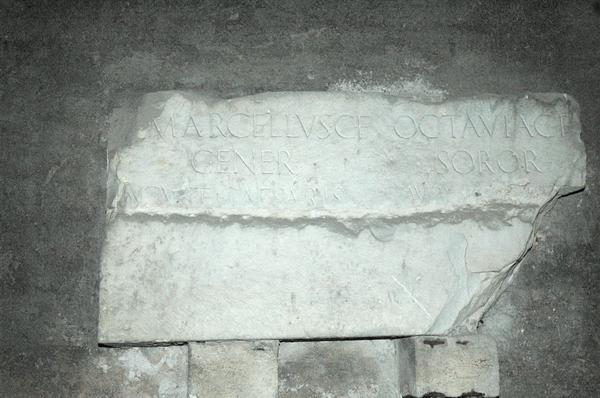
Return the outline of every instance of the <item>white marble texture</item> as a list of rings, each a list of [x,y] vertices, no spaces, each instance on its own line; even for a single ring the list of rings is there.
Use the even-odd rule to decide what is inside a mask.
[[[560,196],[583,188],[585,178],[585,153],[581,138],[577,104],[568,95],[540,94],[522,98],[479,97],[429,105],[381,95],[325,93],[269,93],[225,101],[185,92],[165,92],[146,95],[131,123],[114,124],[109,141],[108,224],[102,259],[99,338],[101,342],[140,342],[237,339],[323,338],[434,334],[473,329],[484,310],[489,306],[530,246],[541,215]]]

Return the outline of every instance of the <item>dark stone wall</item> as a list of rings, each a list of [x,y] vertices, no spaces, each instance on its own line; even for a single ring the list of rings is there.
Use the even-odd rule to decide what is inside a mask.
[[[596,1],[328,1],[231,1],[223,1],[108,1],[102,2],[0,1],[0,359],[0,397],[82,396],[81,373],[95,353],[100,245],[104,234],[105,135],[111,111],[123,96],[155,90],[192,88],[210,91],[222,96],[233,96],[271,90],[323,90],[340,81],[391,86],[404,79],[447,91],[451,97],[488,93],[515,94],[534,91],[567,92],[579,100],[588,159],[588,186],[585,192],[562,199],[546,218],[536,244],[511,285],[483,321],[482,329],[499,339],[503,397],[559,397],[596,396],[599,385],[600,267],[599,218],[600,160],[600,3]]]

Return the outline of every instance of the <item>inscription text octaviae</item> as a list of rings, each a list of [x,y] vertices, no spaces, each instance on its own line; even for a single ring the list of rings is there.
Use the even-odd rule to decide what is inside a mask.
[[[145,195],[161,202],[192,202],[203,205],[217,206],[238,201],[262,204],[302,203],[311,207],[321,206],[345,200],[345,187],[335,181],[319,181],[318,175],[306,175],[307,159],[303,159],[294,146],[301,141],[319,143],[357,143],[381,139],[408,147],[414,142],[431,143],[441,140],[453,143],[448,148],[435,150],[428,154],[429,168],[423,172],[439,175],[500,175],[542,173],[544,169],[534,147],[535,139],[550,140],[566,135],[567,116],[543,113],[534,116],[515,114],[402,114],[385,117],[350,113],[328,114],[275,113],[267,111],[262,113],[211,113],[189,117],[185,120],[173,118],[154,119],[149,129],[143,130],[141,138],[163,139],[167,141],[185,139],[198,144],[187,151],[189,166],[197,175],[222,176],[218,186],[189,186],[185,195],[158,185],[143,187],[128,185],[129,194],[138,202]],[[420,202],[424,195],[423,188],[413,182],[406,183],[407,198]],[[467,141],[493,142],[495,150],[462,148],[461,143]],[[516,149],[510,144],[515,137],[525,138],[533,145]],[[356,152],[348,155],[355,157],[364,156]],[[252,140],[252,145],[242,145],[248,140]],[[245,178],[241,183],[236,176]]]

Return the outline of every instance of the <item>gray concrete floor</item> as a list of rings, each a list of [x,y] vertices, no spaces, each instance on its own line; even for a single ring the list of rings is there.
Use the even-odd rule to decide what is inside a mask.
[[[595,397],[600,389],[599,311],[600,293],[599,243],[600,135],[600,1],[324,1],[229,1],[202,2],[118,1],[92,2],[2,1],[0,9],[0,397],[81,396],[84,364],[95,355],[99,251],[104,231],[105,134],[111,111],[123,95],[165,89],[196,88],[230,96],[273,90],[324,90],[341,81],[389,86],[408,80],[424,87],[447,91],[450,97],[486,93],[567,92],[579,100],[588,159],[588,187],[585,192],[562,199],[546,219],[537,241],[510,287],[483,320],[481,329],[497,337],[500,347],[503,397]]]

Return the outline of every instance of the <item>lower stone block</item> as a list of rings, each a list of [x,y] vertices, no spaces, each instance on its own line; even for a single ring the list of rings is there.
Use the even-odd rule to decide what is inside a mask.
[[[103,348],[99,348],[83,373],[84,382],[79,397],[132,397],[183,398],[187,397],[188,361],[188,346],[170,346],[166,347]]]
[[[470,392],[474,396],[499,397],[499,369],[496,345],[492,339],[484,336],[474,335],[472,336],[448,337],[422,336],[397,340],[398,348],[400,373],[400,390],[404,396],[422,397],[427,394],[439,393],[449,397],[456,397],[467,396]]]
[[[395,398],[400,396],[398,388],[398,372],[395,346],[393,340],[373,340],[351,341],[342,341],[304,342],[281,343],[279,353],[279,398],[301,398],[324,397]]]
[[[206,397],[217,398],[276,398],[278,385],[277,362],[278,341],[231,341],[223,342],[190,343],[189,390],[189,398],[202,398]]]

